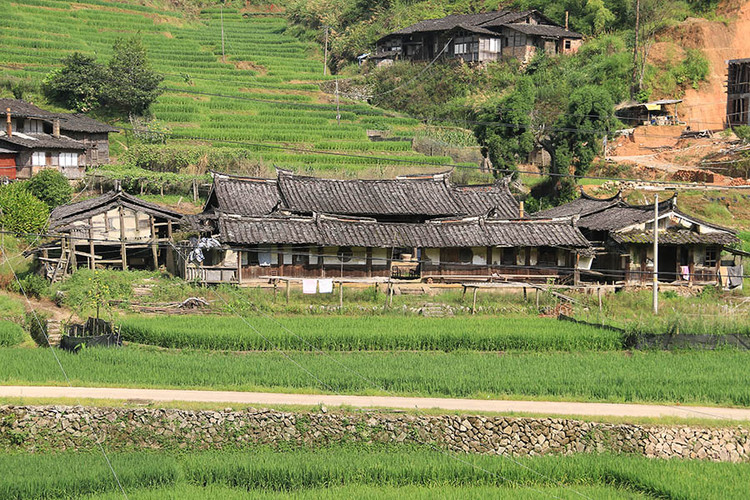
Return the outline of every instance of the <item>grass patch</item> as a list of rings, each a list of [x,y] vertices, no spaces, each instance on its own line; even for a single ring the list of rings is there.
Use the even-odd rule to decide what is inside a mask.
[[[590,497],[745,498],[750,474],[750,464],[648,459],[642,457],[604,454],[519,458],[514,462],[498,456],[461,456],[460,460],[422,447],[376,445],[365,449],[347,446],[280,452],[263,447],[249,452],[197,452],[177,455],[169,452],[110,453],[112,464],[131,498],[155,498],[162,493],[173,498],[184,498],[178,492],[209,498],[212,493],[228,494],[230,498],[282,497],[292,493],[298,498],[349,498],[365,494],[366,498],[400,497],[445,498],[506,497],[539,498],[539,489],[558,498],[574,498],[580,492]],[[32,498],[67,498],[88,494],[87,498],[115,498],[117,487],[101,455],[93,453],[61,453],[57,454],[0,454],[0,497],[9,499]]]
[[[486,317],[440,318],[367,316],[355,317],[332,316],[250,317],[245,320],[236,317],[190,316],[128,316],[122,322],[122,332],[124,340],[170,348],[188,348],[230,350],[274,350],[276,346],[286,350],[362,351],[367,350],[430,350],[449,351],[462,350],[495,351],[508,350],[555,351],[616,350],[622,347],[619,333],[545,318],[521,317],[490,318]],[[263,333],[262,337],[249,328],[246,321]]]
[[[15,346],[24,341],[25,333],[21,326],[13,322],[4,320],[0,320],[0,346],[6,347],[11,346]]]
[[[750,352],[732,350],[721,351],[536,353],[418,352],[382,353],[376,352],[332,353],[325,355],[303,352],[286,352],[289,357],[324,382],[325,387],[279,352],[240,354],[194,351],[168,351],[128,347],[121,349],[90,349],[78,354],[58,353],[74,386],[97,386],[199,389],[317,393],[333,392],[344,394],[385,394],[469,398],[531,399],[618,402],[649,402],[750,407]],[[51,354],[43,349],[0,348],[0,382],[9,385],[62,385],[64,380]]]

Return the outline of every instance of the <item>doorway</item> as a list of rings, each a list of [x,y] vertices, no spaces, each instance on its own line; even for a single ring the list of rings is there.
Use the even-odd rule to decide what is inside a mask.
[[[658,280],[664,282],[672,282],[677,280],[677,246],[659,246],[658,267]]]

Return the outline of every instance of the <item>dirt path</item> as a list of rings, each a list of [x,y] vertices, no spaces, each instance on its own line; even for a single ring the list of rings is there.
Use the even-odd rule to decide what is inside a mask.
[[[672,417],[729,420],[750,420],[750,409],[659,405],[529,401],[488,400],[436,398],[421,398],[374,396],[322,395],[215,391],[108,388],[23,386],[0,386],[0,397],[99,399],[129,400],[133,399],[166,402],[171,401],[271,405],[297,405],[312,406],[320,404],[330,406],[371,407],[409,409],[436,409],[473,412],[516,412],[557,415],[636,417]]]

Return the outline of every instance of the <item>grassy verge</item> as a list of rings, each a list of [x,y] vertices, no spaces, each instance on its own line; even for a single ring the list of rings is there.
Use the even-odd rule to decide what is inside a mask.
[[[450,351],[466,349],[482,351],[520,350],[539,351],[616,350],[622,347],[621,335],[615,332],[558,321],[554,319],[529,317],[494,317],[441,318],[364,316],[360,317],[328,316],[296,316],[276,318],[268,316],[257,316],[244,319],[236,317],[185,316],[129,316],[122,321],[122,331],[124,340],[170,348],[189,348],[231,350],[274,350],[274,345],[283,349],[300,350],[357,351],[362,350],[433,350]],[[262,337],[249,328],[247,322],[263,333]]]
[[[603,401],[612,402],[650,402],[742,406],[750,406],[750,373],[746,369],[750,360],[750,353],[732,350],[667,352],[498,353],[456,352],[412,352],[390,353],[368,352],[318,354],[302,352],[287,352],[297,365],[278,352],[267,352],[243,354],[196,351],[159,351],[130,348],[120,349],[89,349],[79,354],[58,353],[73,384],[81,386],[107,386],[291,392],[332,392],[350,394],[383,394],[385,390],[398,395]],[[0,348],[0,384],[63,384],[63,378],[51,354],[45,350]],[[299,367],[314,374],[324,386]]]
[[[427,498],[436,493],[442,498],[450,498],[452,493],[464,498],[483,496],[515,496],[519,493],[524,498],[539,498],[539,487],[556,497],[572,498],[585,491],[587,497],[736,498],[745,498],[747,485],[750,480],[750,464],[740,464],[648,459],[634,456],[599,455],[552,456],[518,459],[517,463],[501,457],[463,456],[458,461],[431,450],[408,446],[359,448],[336,446],[327,449],[301,450],[281,452],[262,448],[247,453],[227,452],[201,452],[185,454],[166,452],[143,452],[111,454],[111,461],[126,491],[138,498],[155,498],[160,493],[176,499],[175,492],[191,492],[193,498],[209,498],[215,492],[227,493],[232,498],[250,494],[253,499],[270,493],[272,498],[291,493],[302,498],[343,498],[365,493],[368,498],[392,498],[407,494]],[[101,454],[20,454],[0,455],[0,497],[5,498],[82,498],[114,498],[117,488]]]

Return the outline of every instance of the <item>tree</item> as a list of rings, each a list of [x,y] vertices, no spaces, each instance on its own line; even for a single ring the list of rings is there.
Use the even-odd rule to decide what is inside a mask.
[[[139,37],[135,37],[118,39],[113,46],[114,53],[108,65],[108,77],[102,93],[103,102],[114,109],[129,114],[142,114],[162,92],[159,86],[164,77],[153,71],[148,61],[146,49]]]
[[[497,171],[516,171],[519,161],[525,161],[526,157],[533,149],[535,142],[532,126],[532,115],[534,111],[535,91],[531,77],[522,77],[518,81],[514,90],[499,102],[497,106],[493,106],[479,115],[480,124],[475,128],[475,134],[485,153]]]
[[[37,198],[45,203],[51,210],[58,206],[69,202],[72,196],[73,190],[70,184],[63,174],[57,170],[51,169],[46,169],[33,176],[29,182],[28,187],[29,191]]]
[[[99,101],[101,90],[107,79],[107,71],[105,66],[96,62],[96,58],[76,52],[62,59],[63,67],[53,71],[46,76],[42,86],[45,96],[51,100],[71,109],[81,112],[87,112],[99,106]]]
[[[2,213],[0,217],[0,223],[4,229],[21,235],[27,235],[43,232],[46,227],[49,214],[49,210],[46,204],[34,196],[27,188],[25,183],[16,182],[0,188],[0,209]]]
[[[567,174],[572,166],[576,175],[585,175],[589,169],[594,159],[602,150],[603,140],[609,131],[619,128],[619,123],[614,114],[614,104],[609,93],[600,87],[593,85],[587,85],[576,90],[571,95],[566,112],[556,122],[552,141],[555,151],[553,165],[553,169],[555,173]]]

